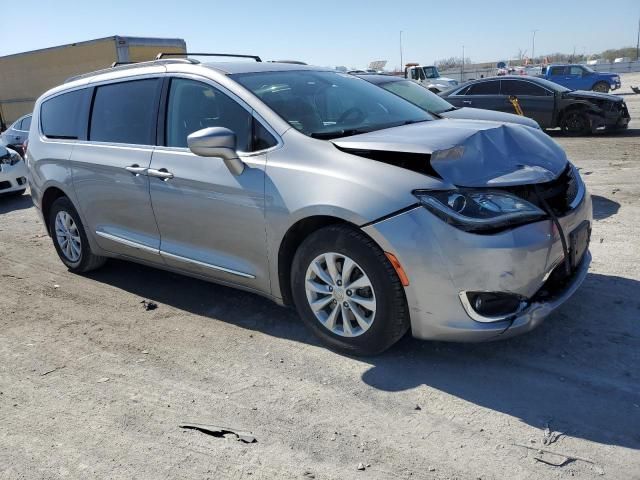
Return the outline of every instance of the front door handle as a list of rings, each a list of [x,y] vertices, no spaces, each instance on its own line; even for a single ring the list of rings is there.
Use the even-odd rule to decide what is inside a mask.
[[[133,164],[133,165],[125,167],[126,170],[130,172],[136,176],[143,174],[145,174],[147,170],[147,168],[141,167],[137,164]]]
[[[148,169],[147,171],[147,175],[151,177],[154,177],[162,179],[164,181],[174,178],[174,174],[170,172],[165,168],[162,168],[158,170],[152,169]]]
[[[471,105],[472,103],[472,101],[470,100],[463,100],[462,103],[466,105]]]

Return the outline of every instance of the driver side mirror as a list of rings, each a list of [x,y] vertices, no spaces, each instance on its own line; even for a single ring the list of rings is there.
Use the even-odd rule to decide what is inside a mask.
[[[212,127],[199,130],[188,135],[187,140],[187,144],[191,152],[199,156],[208,157],[217,157],[222,158],[225,164],[232,174],[237,176],[243,173],[245,165],[238,156],[237,151],[237,142],[235,133],[229,129],[221,127]]]

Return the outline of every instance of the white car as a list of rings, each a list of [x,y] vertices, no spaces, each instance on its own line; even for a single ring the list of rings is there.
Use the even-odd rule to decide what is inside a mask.
[[[25,163],[20,155],[15,151],[0,145],[0,196],[7,194],[20,195],[25,192],[27,185],[27,169]]]

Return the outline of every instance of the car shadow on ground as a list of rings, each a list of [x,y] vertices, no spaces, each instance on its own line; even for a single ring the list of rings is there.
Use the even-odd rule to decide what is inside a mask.
[[[602,220],[617,214],[620,208],[620,204],[618,202],[614,201],[602,196],[596,195],[592,195],[593,215],[595,220]]]
[[[136,295],[143,299],[150,300],[160,304],[165,304],[193,314],[223,321],[251,330],[260,331],[269,335],[312,344],[320,344],[315,338],[302,324],[293,309],[279,306],[265,297],[237,289],[134,263],[114,259],[110,259],[105,266],[85,275],[93,280],[108,284]]]
[[[362,381],[374,388],[388,392],[398,392],[425,386],[445,392],[462,400],[509,415],[537,428],[544,428],[547,423],[554,429],[569,435],[604,444],[615,444],[640,450],[640,371],[640,281],[591,273],[577,294],[532,333],[504,341],[480,344],[459,344],[419,341],[407,336],[383,355],[364,359],[372,366],[362,376]],[[280,307],[258,295],[127,262],[111,260],[103,268],[88,275],[91,279],[120,288],[148,300],[273,336],[319,346],[318,341],[302,324],[293,310]]]
[[[23,194],[18,196],[14,194],[5,194],[0,196],[0,214],[4,214],[12,211],[19,210],[27,209],[33,207],[33,203],[31,198],[29,194]]]
[[[361,378],[368,385],[387,392],[405,391],[422,386],[433,388],[467,402],[514,417],[536,428],[544,429],[546,425],[567,435],[603,444],[640,449],[640,368],[640,281],[598,274],[590,274],[581,288],[570,301],[553,314],[536,330],[526,335],[503,341],[479,344],[460,344],[421,342],[405,337],[393,350],[371,360],[372,366]],[[421,408],[428,409],[428,403]]]

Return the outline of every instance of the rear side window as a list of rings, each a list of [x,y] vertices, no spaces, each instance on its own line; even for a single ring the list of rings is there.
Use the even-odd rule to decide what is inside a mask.
[[[500,81],[489,81],[487,82],[483,82],[471,85],[465,95],[499,95],[499,89]]]
[[[84,94],[84,90],[78,90],[71,92],[59,95],[43,102],[40,112],[40,121],[43,134],[48,138],[71,139],[78,139],[80,135],[80,124],[79,120],[82,116],[80,110]]]
[[[154,144],[156,100],[158,91],[159,79],[145,79],[101,86],[97,87],[94,96],[90,123],[89,140],[94,141],[131,144],[149,145]]]
[[[28,117],[27,117],[22,120],[21,129],[22,130],[26,131],[30,130],[31,122],[32,117],[30,116]]]
[[[528,81],[512,80],[501,80],[501,92],[503,95],[524,96],[545,96],[552,94],[545,89]]]

